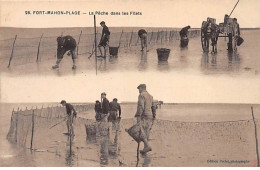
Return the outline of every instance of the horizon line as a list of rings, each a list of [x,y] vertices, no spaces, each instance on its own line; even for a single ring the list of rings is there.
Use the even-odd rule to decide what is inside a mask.
[[[84,26],[80,27],[82,26],[70,27],[20,27],[4,26],[0,26],[0,28],[10,28],[25,29],[53,29],[58,28],[56,29],[61,28],[93,28],[92,26],[82,27]],[[160,26],[156,27],[148,26],[144,27],[138,26],[108,26],[111,28],[184,28],[182,27],[158,27]],[[260,29],[260,27],[242,27],[239,29]],[[191,27],[191,29],[200,29],[202,28],[196,27]]]

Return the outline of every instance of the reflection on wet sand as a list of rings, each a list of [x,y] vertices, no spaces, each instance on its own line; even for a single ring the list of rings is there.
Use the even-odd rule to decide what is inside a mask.
[[[95,134],[88,134],[86,139],[88,144],[95,144],[97,147],[98,154],[100,166],[130,166],[124,163],[124,159],[121,155],[120,153],[121,149],[120,140],[119,140],[121,132],[120,123],[120,119],[117,120],[113,122],[108,122],[103,120],[99,122],[96,122],[95,129],[93,127],[91,131],[95,131]],[[139,164],[140,163],[140,159],[142,159],[142,166],[149,166],[151,161],[149,154],[140,154],[139,148],[137,148],[136,161],[136,166],[140,166]],[[154,120],[153,120],[150,127],[150,131],[151,131],[154,123]],[[73,153],[70,160],[72,160],[70,165],[73,165]],[[149,138],[149,134],[147,134],[148,139],[150,140]],[[131,149],[135,150],[134,147]]]
[[[217,53],[212,54],[207,53],[203,53],[202,55],[201,64],[201,69],[205,71],[210,71],[214,70],[220,72],[226,71],[231,72],[239,72],[240,68],[241,60],[240,62],[240,57],[239,53],[231,52],[227,52],[227,55],[225,56],[220,55]]]
[[[145,70],[147,67],[147,52],[143,52],[142,50],[140,61],[138,69],[139,67],[139,70]]]
[[[116,64],[117,62],[118,56],[109,56],[109,62],[112,64]]]
[[[65,160],[65,162],[66,166],[70,166],[70,167],[75,165],[75,152],[69,149],[68,149],[66,153]]]
[[[118,138],[120,131],[120,120],[118,120],[114,122],[108,122],[103,120],[100,122],[96,122],[96,127],[95,131],[96,133],[91,135],[87,135],[87,142],[90,143],[95,143],[99,148],[99,153],[98,153],[101,167],[102,166],[106,166],[109,165],[109,160],[111,159],[116,160],[116,162],[120,162],[117,160],[120,150],[119,144],[118,142]]]
[[[107,70],[106,59],[107,58],[102,59],[104,58],[100,59],[98,59],[97,64],[97,69],[101,71],[106,71]]]
[[[208,69],[209,59],[208,53],[203,53],[201,61],[201,66],[202,70],[206,69],[207,70]]]
[[[215,53],[213,55],[212,53],[211,63],[212,68],[213,67],[217,66],[217,54]]]
[[[170,69],[170,67],[168,61],[158,61],[158,65],[157,69],[161,71],[166,71]]]
[[[239,53],[228,52],[227,54],[228,58],[228,70],[230,71],[234,71],[238,72],[240,68],[240,58]]]
[[[67,145],[66,149],[67,148],[65,159],[65,164],[68,166],[74,166],[75,160],[75,153],[72,148],[73,144],[73,141],[74,137],[69,135],[68,134],[67,140],[66,147]]]

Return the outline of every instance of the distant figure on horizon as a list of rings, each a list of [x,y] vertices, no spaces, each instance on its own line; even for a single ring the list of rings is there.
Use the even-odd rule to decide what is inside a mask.
[[[138,36],[140,37],[141,41],[141,51],[145,51],[144,50],[145,47],[147,52],[147,33],[144,29],[140,29],[138,32]]]
[[[103,55],[101,48],[102,46],[104,49],[104,58],[106,55],[106,47],[108,44],[110,36],[110,32],[108,27],[106,25],[104,21],[103,21],[99,23],[101,24],[100,25],[104,28],[102,30],[101,39],[98,46],[99,50],[101,54],[102,57]]]
[[[59,68],[59,65],[61,61],[62,60],[65,53],[68,52],[68,55],[72,55],[73,65],[72,69],[76,69],[76,55],[75,53],[77,45],[76,41],[73,37],[68,35],[69,36],[61,36],[57,37],[57,58],[56,65],[55,65],[51,68],[55,69]]]

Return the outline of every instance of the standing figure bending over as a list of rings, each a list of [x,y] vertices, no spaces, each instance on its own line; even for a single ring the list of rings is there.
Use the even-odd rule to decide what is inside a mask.
[[[56,65],[55,65],[51,68],[55,69],[59,68],[59,65],[63,57],[66,52],[70,52],[67,54],[72,56],[73,64],[73,65],[72,69],[76,69],[76,63],[75,58],[76,60],[76,55],[75,53],[77,45],[76,41],[73,37],[68,35],[68,36],[61,37],[63,36],[57,37],[57,58]]]

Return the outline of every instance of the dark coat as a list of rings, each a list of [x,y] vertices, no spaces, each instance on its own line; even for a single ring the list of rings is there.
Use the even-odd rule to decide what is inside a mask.
[[[95,112],[97,113],[101,113],[102,111],[101,107],[101,103],[99,102],[100,103],[96,103],[95,106]]]
[[[75,58],[75,52],[77,45],[76,41],[73,37],[68,35],[69,36],[65,36],[57,37],[57,58],[61,59],[66,52],[69,51],[71,52],[73,58]]]
[[[108,113],[110,110],[109,102],[107,98],[104,98],[102,104],[102,114],[108,114]]]
[[[187,36],[188,32],[188,31],[190,28],[191,27],[187,26],[183,28],[182,28],[180,32],[180,36],[182,37],[183,36]]]

